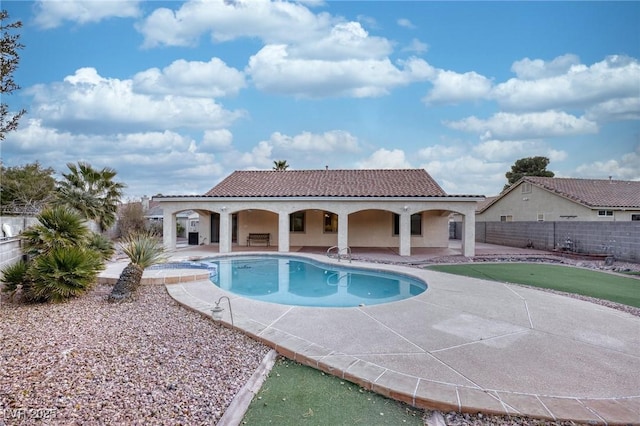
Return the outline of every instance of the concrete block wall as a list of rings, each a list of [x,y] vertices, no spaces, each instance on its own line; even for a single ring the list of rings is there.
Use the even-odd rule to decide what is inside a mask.
[[[21,244],[21,240],[18,238],[10,238],[6,239],[4,238],[0,240],[0,271],[6,267],[20,260],[22,256]]]
[[[635,221],[625,222],[602,222],[583,221],[579,222],[476,222],[476,241],[515,247],[526,247],[530,242],[535,249],[552,250],[567,247],[578,253],[599,254],[613,254],[617,260],[640,263],[640,222]]]
[[[0,270],[7,266],[16,262],[21,259],[22,255],[21,244],[21,239],[16,237],[26,228],[34,224],[38,223],[37,219],[33,217],[5,216],[0,216],[0,230],[5,223],[9,226],[12,236],[10,237],[6,237],[3,232],[0,231]]]
[[[38,220],[34,217],[10,216],[0,216],[0,226],[6,223],[10,227],[13,237],[17,236],[21,232],[28,227],[38,223]],[[0,233],[0,237],[3,237],[4,235]]]

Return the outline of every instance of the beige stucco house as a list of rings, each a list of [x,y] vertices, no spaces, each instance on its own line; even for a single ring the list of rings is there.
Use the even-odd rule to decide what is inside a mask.
[[[204,244],[217,244],[221,253],[231,252],[234,245],[260,244],[277,246],[279,252],[289,252],[292,246],[336,247],[340,251],[353,247],[395,247],[402,256],[410,256],[412,247],[448,247],[448,218],[453,211],[463,217],[463,255],[471,256],[475,255],[475,221],[476,203],[485,197],[472,195],[448,195],[424,169],[405,169],[401,170],[340,170],[236,171],[202,196],[157,196],[153,198],[162,206],[163,218],[164,245],[168,250],[176,247],[176,214],[190,209],[198,214],[200,241]]]
[[[524,177],[498,196],[478,205],[478,213],[475,219],[479,222],[506,221],[633,221],[640,220],[640,181],[627,181],[608,179],[591,179],[535,177]]]

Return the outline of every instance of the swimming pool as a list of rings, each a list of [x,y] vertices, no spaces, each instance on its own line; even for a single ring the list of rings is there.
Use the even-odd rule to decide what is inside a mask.
[[[262,301],[289,305],[325,307],[350,307],[374,305],[402,300],[422,293],[428,288],[425,282],[412,276],[375,270],[332,265],[300,257],[268,255],[256,256],[252,255],[214,258],[203,261],[211,271],[210,277],[213,283],[223,289],[242,296]]]

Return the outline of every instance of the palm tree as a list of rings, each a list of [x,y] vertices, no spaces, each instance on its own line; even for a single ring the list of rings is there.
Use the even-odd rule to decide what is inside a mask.
[[[117,207],[120,201],[125,184],[112,181],[117,174],[114,169],[106,167],[98,171],[86,162],[78,162],[78,164],[68,163],[69,173],[63,174],[64,179],[59,185],[56,203],[70,206],[78,211],[87,219],[96,222],[101,232],[105,231],[115,223],[117,218]]]
[[[89,229],[85,225],[85,221],[74,211],[64,206],[56,206],[43,210],[38,217],[38,224],[32,226],[24,230],[21,235],[24,242],[24,253],[32,256],[36,256],[47,253],[52,250],[58,248],[83,246],[87,243],[90,233]]]
[[[286,160],[275,160],[273,170],[280,171],[284,171],[288,169],[289,165],[288,165]]]
[[[76,212],[65,206],[55,206],[44,210],[38,217],[39,223],[23,231],[24,252],[28,257],[2,271],[2,281],[5,285],[3,290],[14,295],[20,288],[21,294],[26,301],[33,302],[61,301],[71,297],[76,297],[88,290],[95,282],[98,272],[104,269],[105,260],[114,252],[111,243],[100,235],[93,233],[85,226],[85,220]]]
[[[92,287],[98,274],[105,267],[100,253],[88,248],[75,246],[73,247],[57,248],[36,258],[33,263],[33,267],[30,273],[34,279],[25,297],[30,301],[46,302],[47,301],[60,302],[72,297],[76,297],[82,294]]]
[[[153,233],[147,232],[130,234],[123,242],[123,250],[130,260],[129,264],[125,267],[110,294],[108,300],[112,302],[130,300],[134,297],[136,291],[140,284],[145,269],[155,264],[164,262],[166,259],[164,255],[164,250],[160,240]]]

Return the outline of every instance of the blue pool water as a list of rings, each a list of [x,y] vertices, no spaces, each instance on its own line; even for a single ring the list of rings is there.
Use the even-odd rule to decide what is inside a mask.
[[[210,269],[212,282],[221,288],[236,294],[261,301],[300,306],[333,307],[346,307],[365,306],[398,301],[420,294],[428,288],[425,282],[407,275],[342,266],[331,265],[303,258],[287,256],[234,256],[223,258],[214,258],[202,262]]]

